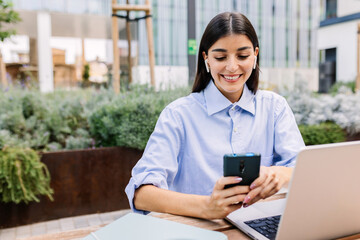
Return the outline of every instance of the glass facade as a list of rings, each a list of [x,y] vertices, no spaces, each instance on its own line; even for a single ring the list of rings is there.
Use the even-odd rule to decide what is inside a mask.
[[[187,1],[183,0],[153,0],[152,3],[153,8],[152,10],[155,53],[156,65],[164,65],[187,66]],[[148,65],[148,52],[146,27],[145,20],[142,20],[135,26],[138,30],[139,52],[139,65]],[[145,0],[136,0],[136,4],[144,4]],[[137,16],[144,16],[144,13],[137,13]]]
[[[261,67],[278,67],[282,68],[293,67],[317,67],[319,57],[316,48],[316,31],[319,25],[320,5],[321,0],[196,0],[196,39],[198,45],[203,32],[209,20],[218,13],[226,11],[239,11],[249,18],[258,34],[260,46],[260,59]],[[187,0],[152,0],[153,12],[153,24],[156,65],[187,66]],[[111,0],[13,0],[15,8],[29,10],[43,9],[68,13],[87,14],[111,15]],[[145,19],[137,22],[133,22],[132,26],[137,33],[134,37],[139,41],[139,65],[148,65],[148,51]],[[132,12],[130,16],[135,17],[145,16],[144,12]],[[130,0],[131,4],[144,4],[146,0]],[[335,1],[327,0],[327,6],[333,6]],[[118,0],[118,4],[125,4],[127,0]]]
[[[226,11],[237,11],[242,13],[249,18],[258,34],[260,45],[260,59],[261,67],[279,67],[283,68],[292,67],[317,67],[318,63],[318,56],[316,48],[316,30],[319,24],[320,0],[201,0],[196,0],[196,34],[197,44],[199,44],[202,34],[208,22],[218,13]],[[183,0],[153,0],[153,16],[156,62],[157,65],[174,65],[187,66],[187,1]],[[148,64],[147,56],[146,30],[144,22],[139,22],[139,46],[146,46],[139,49],[139,63],[144,65]],[[137,3],[144,3],[144,0],[138,0]]]

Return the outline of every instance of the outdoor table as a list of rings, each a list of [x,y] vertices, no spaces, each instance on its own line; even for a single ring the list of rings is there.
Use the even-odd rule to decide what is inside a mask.
[[[163,213],[151,213],[151,217],[152,216],[185,224],[210,230],[217,231],[224,233],[228,238],[228,240],[248,240],[251,239],[237,228],[227,221],[222,219],[212,220],[208,220],[196,218]],[[94,226],[85,228],[68,231],[57,233],[41,235],[28,238],[24,238],[24,240],[46,240],[50,239],[55,240],[69,240],[80,239],[101,228],[107,224],[102,225]],[[345,237],[338,240],[360,240],[360,233],[356,235]],[[277,199],[285,198],[285,192],[271,197],[264,201],[269,201]]]

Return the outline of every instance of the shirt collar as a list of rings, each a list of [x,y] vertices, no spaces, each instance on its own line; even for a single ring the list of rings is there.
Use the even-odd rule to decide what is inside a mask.
[[[213,80],[210,80],[209,84],[207,86],[204,90],[204,93],[206,104],[208,115],[211,115],[220,111],[228,107],[233,104],[218,90],[218,89],[213,82]]]
[[[253,115],[255,115],[255,96],[248,88],[246,84],[244,84],[244,89],[241,97],[239,101],[234,104],[238,105],[238,106],[246,111],[247,111]]]
[[[246,84],[244,84],[244,88],[242,96],[239,101],[233,104],[221,93],[215,85],[211,79],[209,83],[207,86],[204,90],[204,95],[206,103],[208,115],[211,115],[220,111],[230,106],[234,106],[237,105],[241,108],[255,115],[255,108],[254,95],[248,88]]]

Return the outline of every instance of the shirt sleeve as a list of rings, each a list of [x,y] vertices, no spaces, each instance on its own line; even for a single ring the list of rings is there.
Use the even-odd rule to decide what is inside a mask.
[[[285,98],[281,97],[280,101],[278,101],[275,111],[274,151],[275,152],[273,162],[274,160],[274,165],[279,166],[294,167],[296,162],[296,158],[298,153],[305,145],[298,127],[296,123],[294,115]]]
[[[132,176],[125,190],[128,198],[131,209],[135,212],[145,214],[149,213],[149,212],[137,210],[134,206],[133,201],[135,190],[142,185],[150,184],[163,189],[169,189],[169,185],[173,182],[178,170],[178,156],[182,146],[181,142],[183,129],[179,119],[180,119],[177,113],[173,110],[167,107],[163,111],[160,115],[153,132],[148,141],[142,157],[133,168],[132,172]]]

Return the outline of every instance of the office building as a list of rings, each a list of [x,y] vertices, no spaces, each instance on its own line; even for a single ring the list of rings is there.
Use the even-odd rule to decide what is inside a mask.
[[[253,24],[258,34],[260,45],[260,66],[262,70],[261,79],[265,87],[271,88],[292,87],[295,79],[300,78],[307,80],[310,88],[317,90],[318,72],[317,29],[319,24],[320,0],[195,0],[195,22],[188,22],[188,1],[182,0],[152,0],[153,12],[153,25],[156,66],[156,78],[159,83],[167,85],[171,82],[183,85],[188,83],[188,27],[195,28],[195,44],[199,44],[202,33],[210,19],[218,13],[225,11],[237,11],[246,15]],[[90,43],[92,39],[104,39],[101,56],[103,61],[112,62],[112,47],[110,37],[111,0],[81,0],[77,1],[63,0],[14,0],[15,9],[26,13],[45,11],[49,13],[52,23],[52,39],[57,38],[56,32],[63,31],[62,38],[83,38]],[[137,64],[134,68],[134,78],[140,82],[145,82],[149,80],[147,39],[145,21],[131,23],[135,43],[134,52]],[[126,48],[126,37],[123,30],[122,40],[119,47]],[[133,0],[130,4],[144,4],[145,0]],[[140,12],[132,12],[131,17],[145,16]],[[119,31],[124,28],[125,20],[119,19],[120,26]],[[76,55],[80,52],[81,44],[77,44]],[[125,4],[126,0],[118,0],[119,4]],[[70,63],[76,57],[67,57]],[[64,21],[71,16],[72,21]],[[120,52],[126,55],[126,50]],[[93,18],[97,19],[94,24]],[[120,15],[126,12],[119,12]],[[103,25],[99,25],[101,21]]]
[[[318,38],[317,45],[319,50],[320,74],[320,82],[322,87],[321,91],[325,92],[336,82],[342,81],[344,82],[355,81],[358,75],[359,69],[359,36],[358,36],[360,28],[360,2],[355,0],[340,1],[334,0],[321,0],[321,7],[322,11],[320,25],[318,31]]]

